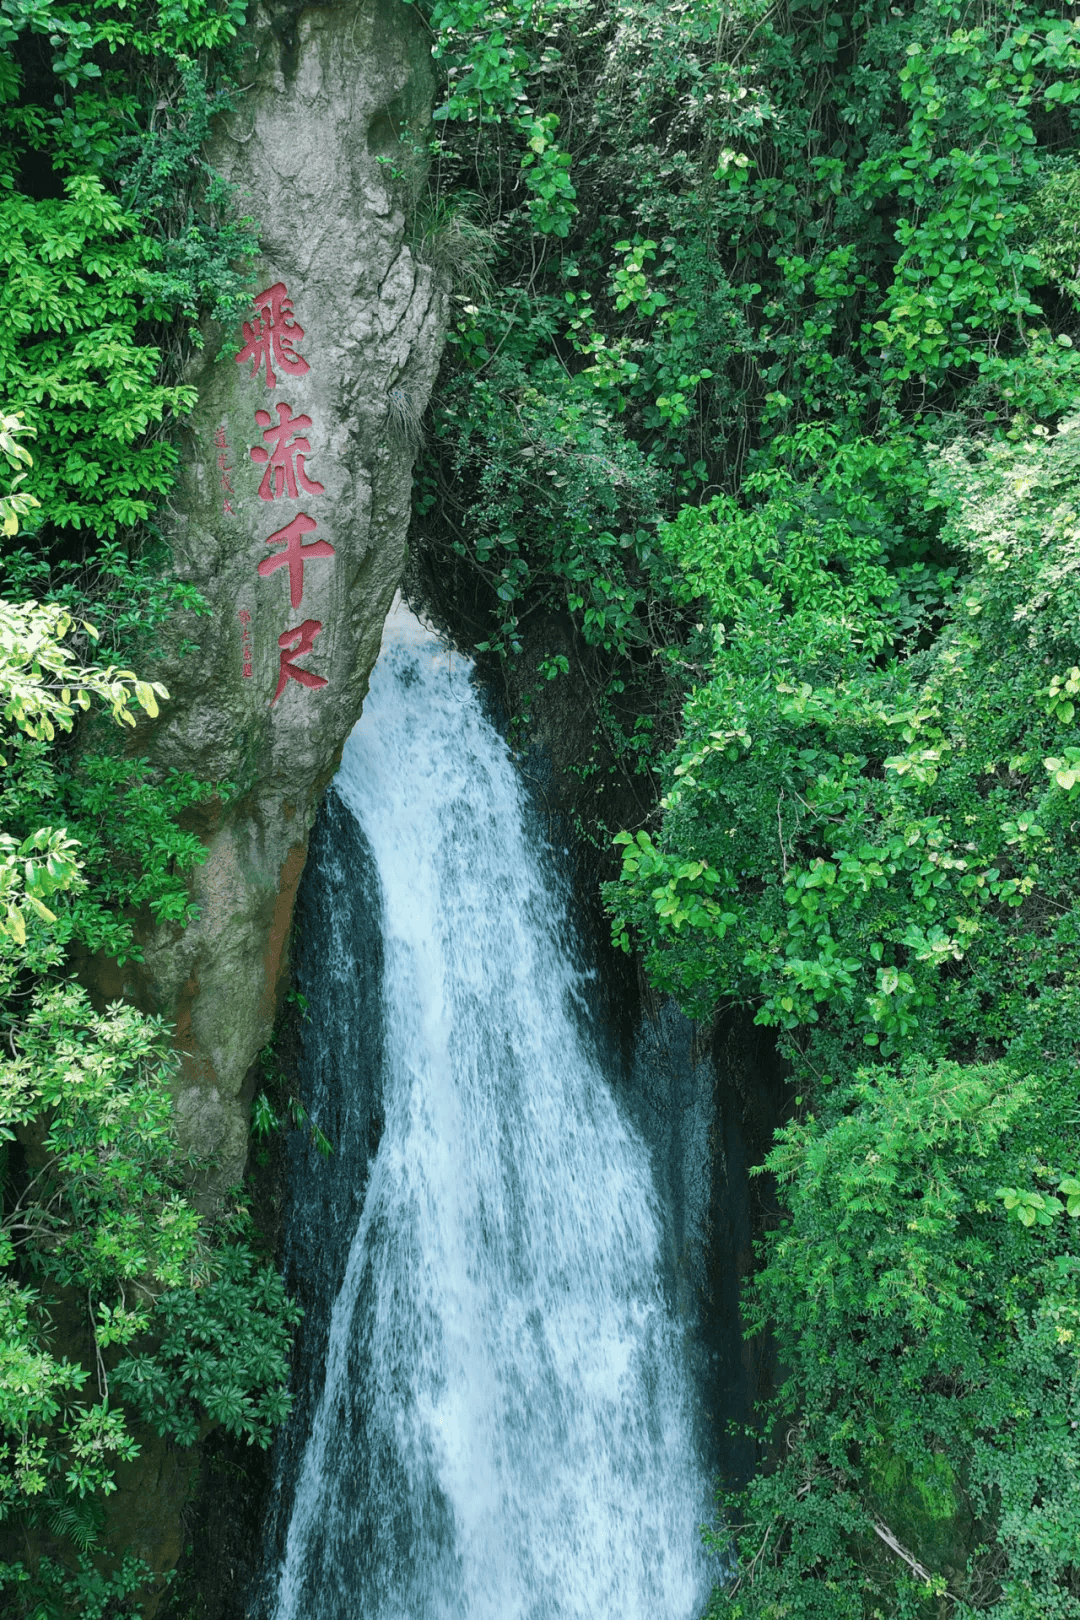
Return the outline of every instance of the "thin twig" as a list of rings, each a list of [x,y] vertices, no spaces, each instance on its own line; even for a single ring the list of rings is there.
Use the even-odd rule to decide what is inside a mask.
[[[876,1520],[872,1520],[871,1524],[874,1531],[882,1541],[906,1563],[918,1577],[928,1584],[932,1583],[932,1576],[899,1542],[889,1528]]]

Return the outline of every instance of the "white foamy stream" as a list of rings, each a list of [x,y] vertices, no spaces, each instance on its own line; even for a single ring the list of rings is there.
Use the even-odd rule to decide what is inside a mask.
[[[383,1081],[384,1127],[331,1325],[326,1382],[301,1470],[277,1595],[276,1620],[694,1620],[710,1586],[698,1530],[708,1493],[696,1457],[680,1346],[658,1286],[658,1224],[646,1148],[623,1122],[575,1013],[582,983],[566,946],[564,914],[527,835],[521,788],[504,743],[483,715],[464,660],[450,655],[403,608],[393,616],[362,719],[346,748],[336,787],[364,828],[379,870],[384,914],[387,1069]]]

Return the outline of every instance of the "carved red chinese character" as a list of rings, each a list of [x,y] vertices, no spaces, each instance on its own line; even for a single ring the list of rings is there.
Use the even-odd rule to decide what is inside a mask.
[[[275,705],[290,678],[308,689],[319,689],[329,684],[326,679],[300,667],[293,661],[312,651],[315,638],[322,632],[322,622],[308,619],[295,629],[285,631],[278,639],[280,654],[280,669],[278,685],[270,705]]]
[[[305,471],[305,456],[310,453],[310,443],[299,431],[311,428],[311,418],[305,415],[293,416],[291,405],[281,402],[276,405],[279,421],[276,427],[272,426],[270,413],[262,409],[255,412],[256,422],[264,428],[263,439],[273,448],[269,451],[260,446],[252,447],[249,452],[252,460],[261,465],[265,463],[265,470],[258,492],[261,498],[267,501],[285,496],[296,500],[300,488],[310,494],[324,493],[324,486],[310,479]],[[294,431],[299,435],[288,442]]]
[[[291,605],[295,609],[300,606],[303,593],[303,571],[305,563],[314,559],[328,558],[334,555],[334,549],[325,539],[303,544],[302,536],[318,527],[314,519],[300,512],[288,526],[266,538],[265,544],[270,545],[284,543],[286,549],[260,561],[257,570],[260,576],[267,577],[281,567],[288,565],[289,571]]]
[[[275,365],[288,375],[301,376],[310,369],[307,360],[295,353],[295,345],[304,337],[304,330],[295,319],[292,303],[284,283],[278,282],[255,297],[255,319],[241,323],[245,345],[234,357],[237,363],[252,360],[251,378],[255,378],[264,363],[267,387],[273,389],[277,384]]]
[[[220,450],[225,450],[227,446],[226,439],[226,432],[224,426],[220,426],[215,432],[214,437],[214,443]]]

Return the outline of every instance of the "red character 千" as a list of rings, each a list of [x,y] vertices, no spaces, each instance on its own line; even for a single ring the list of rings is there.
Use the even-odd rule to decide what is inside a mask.
[[[285,283],[279,281],[255,297],[255,319],[241,323],[245,345],[234,357],[237,363],[253,360],[251,376],[255,378],[264,363],[267,387],[273,389],[277,384],[275,366],[289,375],[301,376],[310,369],[307,361],[295,352],[295,345],[304,337],[304,330],[296,320]]]
[[[291,606],[295,609],[300,606],[303,593],[303,571],[305,563],[315,558],[328,558],[334,555],[334,549],[327,541],[321,540],[303,544],[302,536],[318,527],[314,519],[300,512],[289,525],[268,537],[265,542],[268,546],[284,542],[286,549],[260,561],[257,570],[260,576],[267,577],[286,564],[289,569]]]
[[[278,639],[280,654],[280,669],[278,685],[271,703],[271,707],[276,704],[290,678],[308,689],[318,689],[327,686],[328,680],[297,666],[294,660],[312,651],[315,638],[321,633],[323,627],[320,621],[308,619],[295,629],[285,631]]]

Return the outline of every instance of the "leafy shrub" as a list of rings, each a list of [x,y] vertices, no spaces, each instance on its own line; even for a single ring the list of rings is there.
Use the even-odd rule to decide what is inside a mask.
[[[888,592],[889,523],[849,495],[835,467],[804,476],[795,508],[786,468],[753,486],[763,505],[684,517],[665,534],[715,624],[712,674],[685,702],[685,741],[668,761],[661,833],[623,834],[624,879],[608,888],[619,943],[644,942],[650,979],[703,1016],[724,1000],[755,1005],[757,1022],[778,1028],[800,1107],[767,1159],[789,1208],[748,1297],[750,1333],[770,1322],[790,1374],[779,1409],[794,1426],[784,1466],[730,1504],[744,1566],[713,1607],[717,1616],[919,1614],[935,1596],[967,1616],[1077,1613],[1073,1472],[1080,1457],[1075,1361],[1080,1263],[1075,1045],[1078,924],[1074,681],[1077,635],[1073,508],[1080,426],[1070,419],[1057,432],[990,444],[958,441],[910,478],[944,518],[935,541],[954,562],[921,630]],[[882,548],[876,561],[843,554],[852,513]],[[864,452],[837,453],[866,496]]]
[[[243,1238],[246,1227],[241,1222],[217,1257],[215,1275],[196,1289],[172,1290],[156,1297],[152,1324],[161,1340],[154,1354],[125,1358],[113,1374],[112,1384],[156,1430],[183,1445],[194,1444],[202,1420],[222,1424],[229,1433],[246,1435],[249,1444],[268,1445],[276,1428],[288,1414],[292,1402],[286,1386],[292,1331],[303,1313],[286,1298],[280,1275],[270,1265],[259,1261]]]

